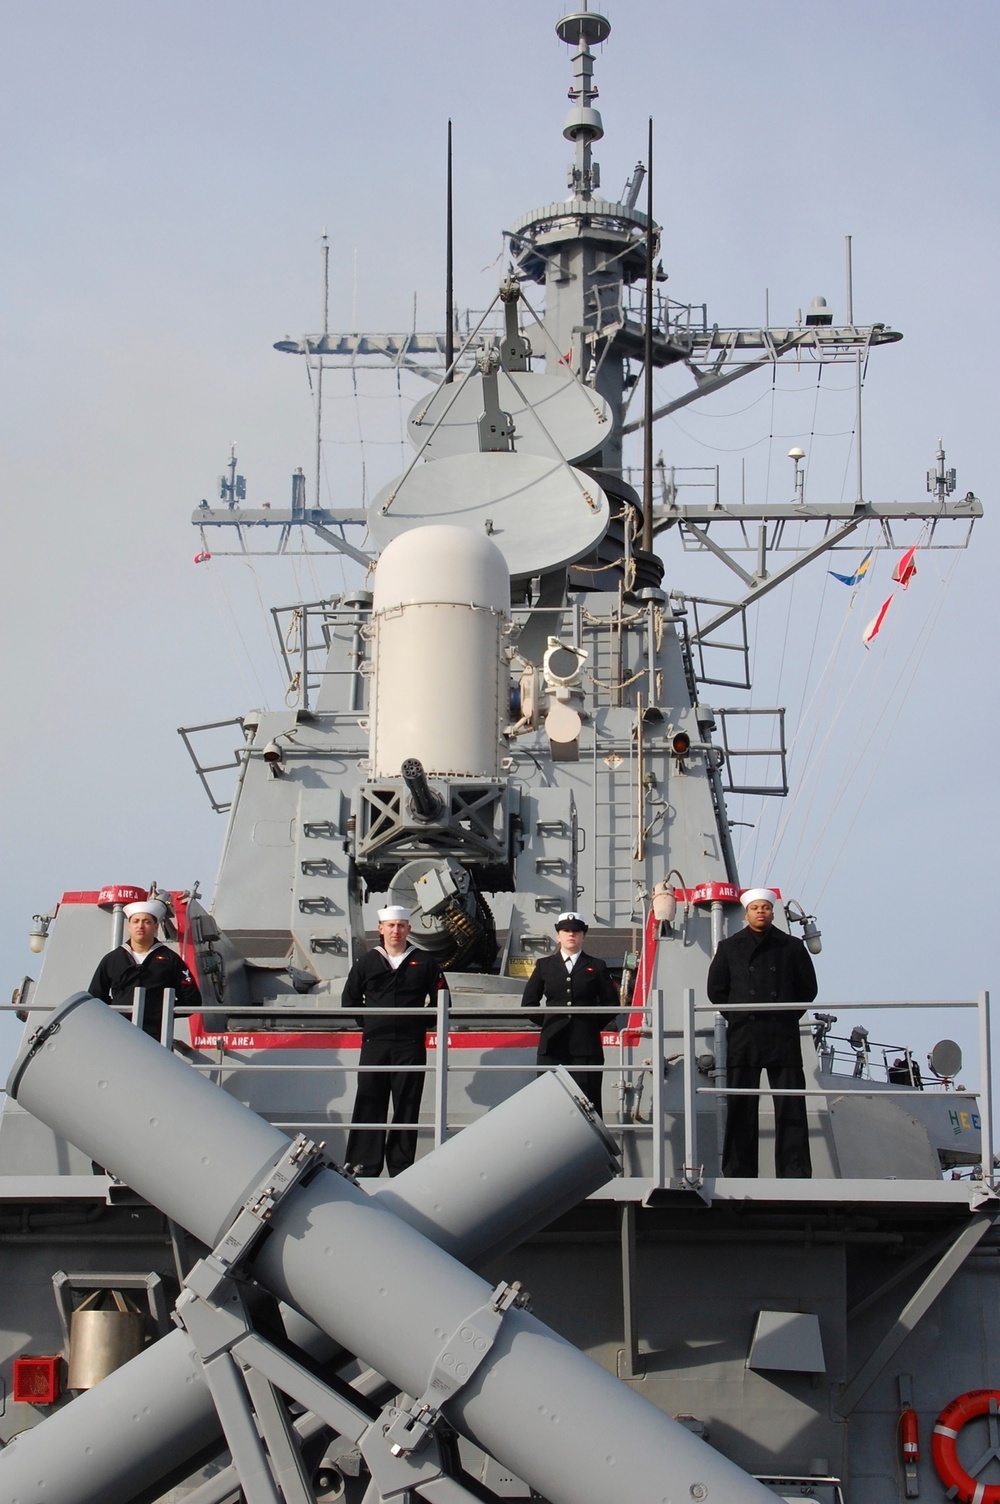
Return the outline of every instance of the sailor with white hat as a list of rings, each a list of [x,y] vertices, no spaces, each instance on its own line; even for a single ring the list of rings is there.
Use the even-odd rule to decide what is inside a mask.
[[[174,989],[176,1007],[197,1008],[201,1002],[200,991],[190,971],[176,951],[157,941],[157,931],[167,914],[167,907],[160,899],[148,898],[127,903],[122,909],[127,925],[127,937],[123,944],[103,957],[91,981],[89,992],[109,1004],[132,1006],[135,989],[145,989],[141,1025],[144,1032],[159,1040],[161,1036],[164,989]]]
[[[393,1129],[375,1126],[351,1128],[347,1146],[347,1164],[359,1176],[377,1178],[386,1164],[391,1177],[414,1163],[424,1072],[412,1069],[392,1069],[426,1065],[426,1030],[434,1024],[425,1010],[445,981],[435,958],[410,944],[411,911],[403,905],[389,904],[377,910],[379,944],[352,965],[342,996],[343,1006],[356,1013],[363,1032],[359,1065],[379,1068],[360,1072],[351,1123],[362,1125],[386,1124],[391,1099],[393,1110]],[[366,1013],[366,1009],[413,1008],[413,1016]]]
[[[750,903],[765,903],[770,905],[772,909],[778,901],[778,896],[775,891],[764,887],[745,889],[740,896],[740,901],[745,911],[749,909]]]
[[[166,916],[166,907],[160,900],[148,899],[143,901],[134,901],[124,906],[122,911],[127,921],[137,915],[147,915],[155,918],[157,925],[161,924]]]
[[[542,1011],[533,1020],[541,1029],[537,1057],[539,1067],[568,1066],[575,1081],[589,1099],[598,1115],[602,1115],[602,1083],[604,1058],[601,1034],[618,1011],[618,993],[604,960],[583,952],[588,926],[582,912],[570,909],[559,914],[554,925],[560,949],[537,962],[522,995],[522,1007],[538,1008],[539,1003],[552,1008],[606,1008],[603,1014],[587,1013],[575,1018],[570,1013]]]
[[[727,1028],[727,1086],[757,1091],[763,1069],[773,1090],[805,1090],[798,1022],[818,992],[815,971],[805,944],[774,925],[774,911],[780,900],[776,890],[756,886],[740,894],[747,927],[720,942],[709,968],[707,986],[709,1000],[725,1013]],[[804,1096],[775,1096],[775,1171],[780,1178],[808,1178],[812,1174]],[[759,1096],[729,1096],[722,1160],[723,1176],[757,1177]],[[800,1011],[768,1007],[774,1003],[802,1004]],[[738,1011],[725,1011],[735,1004],[745,1005]]]
[[[381,933],[381,924],[397,924],[402,923],[409,926],[412,917],[409,909],[401,905],[389,905],[377,910],[377,916]]]

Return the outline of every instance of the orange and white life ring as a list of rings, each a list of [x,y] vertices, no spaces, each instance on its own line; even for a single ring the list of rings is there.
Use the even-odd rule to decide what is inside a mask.
[[[959,1433],[967,1421],[986,1414],[1000,1415],[1000,1390],[982,1389],[961,1395],[947,1405],[940,1415],[935,1425],[932,1439],[932,1459],[939,1477],[949,1491],[963,1504],[1000,1504],[1000,1484],[984,1485],[967,1473],[958,1460],[956,1442]]]

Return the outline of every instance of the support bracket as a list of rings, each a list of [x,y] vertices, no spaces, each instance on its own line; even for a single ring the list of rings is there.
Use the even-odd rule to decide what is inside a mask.
[[[415,1492],[432,1504],[475,1504],[471,1494],[447,1470],[439,1439],[434,1433],[440,1405],[465,1383],[491,1348],[507,1309],[527,1303],[519,1285],[499,1285],[488,1302],[463,1321],[435,1360],[424,1396],[407,1409],[390,1404],[377,1416],[370,1402],[341,1382],[326,1383],[255,1330],[240,1275],[278,1205],[317,1165],[327,1163],[322,1146],[299,1134],[253,1190],[214,1250],[194,1266],[185,1280],[173,1318],[190,1336],[215,1405],[245,1504],[315,1504],[315,1494],[301,1455],[299,1435],[282,1395],[300,1405],[362,1453],[373,1477],[367,1497],[402,1501]]]
[[[398,1457],[420,1449],[427,1443],[439,1419],[442,1405],[466,1384],[493,1346],[507,1311],[513,1308],[526,1308],[529,1298],[518,1282],[508,1284],[501,1282],[494,1290],[488,1302],[470,1314],[456,1329],[434,1361],[424,1394],[410,1405],[399,1410],[385,1435],[392,1455]]]

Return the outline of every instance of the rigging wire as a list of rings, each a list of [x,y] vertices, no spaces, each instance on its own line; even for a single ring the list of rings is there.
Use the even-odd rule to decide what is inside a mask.
[[[367,454],[365,437],[363,432],[359,399],[356,368],[351,367],[352,388],[354,400],[354,412],[361,466],[361,494],[363,504],[367,506],[369,499],[367,477]]]
[[[226,590],[222,571],[209,570],[213,588],[213,603],[218,613],[224,634],[232,650],[234,665],[243,683],[249,700],[258,695],[262,706],[267,704],[267,693],[257,673],[255,654],[251,653],[239,623],[239,619]],[[247,672],[248,667],[256,684],[256,690]],[[237,650],[237,638],[243,654]]]
[[[771,499],[772,476],[771,466],[773,451],[776,408],[777,368],[773,366],[771,372],[769,412],[769,432],[767,442],[764,490],[764,496],[767,501]],[[756,863],[761,835],[759,816],[754,822],[750,836],[752,843],[750,862],[752,871],[756,871]],[[761,613],[758,609],[755,614],[752,664],[757,662],[757,645],[760,631]],[[754,708],[755,697],[751,686],[750,709]]]
[[[776,832],[769,856],[769,862],[775,861],[793,820],[798,820],[803,828],[809,825],[825,754],[841,715],[866,664],[864,657],[856,665],[854,676],[840,695],[837,709],[828,722],[825,715],[826,703],[833,691],[836,672],[849,625],[853,619],[854,601],[848,607],[828,659],[806,711],[793,739],[793,748],[816,704],[816,712],[799,782],[800,795],[789,804]],[[793,869],[800,849],[797,845],[787,865],[789,870]],[[816,739],[825,725],[825,733],[817,748]],[[808,787],[810,791],[808,801],[803,809],[803,798]]]
[[[797,865],[802,845],[812,827],[812,812],[821,788],[820,776],[824,761],[834,744],[834,737],[847,706],[851,704],[855,712],[855,734],[851,746],[840,754],[840,776],[832,796],[824,827],[845,793],[855,769],[854,757],[862,727],[869,723],[873,702],[880,693],[883,676],[884,659],[877,667],[875,672],[870,674],[864,701],[860,708],[854,701],[855,687],[872,664],[868,652],[860,656],[850,682],[841,690],[835,713],[826,729],[817,755],[813,788],[808,805],[801,814],[795,848],[790,861],[792,868]],[[850,609],[855,609],[853,600]]]
[[[895,710],[873,760],[870,774],[846,833],[834,857],[821,892],[825,889],[855,825],[890,744],[929,638],[939,619],[960,556],[957,552],[947,573],[941,580],[937,598],[914,638],[902,668],[896,676],[894,687],[873,723],[856,759],[849,759],[850,771],[842,780],[828,818],[805,858],[805,871],[807,877],[815,864],[830,817],[844,797],[861,767],[865,765],[867,754],[895,702]],[[893,623],[897,637],[901,626]],[[886,672],[891,671],[885,658]]]
[[[778,664],[778,669],[773,698],[777,704],[781,702],[792,615],[800,575],[795,573],[791,579],[786,598],[785,618]],[[809,432],[809,446],[803,478],[803,487],[808,486],[813,450],[813,442],[816,437],[816,424],[823,371],[823,365],[818,365],[813,391],[812,415]],[[753,859],[753,871],[758,872],[757,861],[763,822],[759,820],[756,825]],[[796,552],[800,551],[802,546],[802,522],[797,527]],[[818,629],[818,612],[814,632]],[[771,857],[769,852],[768,863],[769,868]]]
[[[271,614],[265,602],[261,588],[258,571],[252,560],[248,559],[243,561],[249,573],[256,594],[267,639],[270,649],[280,676],[284,677],[284,664],[273,634]]]
[[[803,713],[802,704],[811,675],[829,582],[829,574],[824,571],[822,587],[814,619],[807,669],[802,681],[798,713],[794,719],[796,730],[786,757],[786,765],[791,769],[797,745],[808,722],[808,709]],[[766,816],[760,811],[754,826],[753,850],[755,871],[759,844],[765,826],[772,827],[772,838],[765,869],[770,870],[788,826],[799,804],[798,799]],[[811,466],[815,452],[814,440],[843,435],[818,431],[817,423],[824,367],[819,365],[815,380],[811,382],[812,402],[809,436],[810,440],[809,461]],[[833,692],[837,654],[846,628],[846,618],[809,703],[810,707],[815,703],[817,695],[822,691],[824,704]],[[806,772],[800,784],[804,788],[809,781],[810,760],[822,719],[819,715],[815,722],[804,765]],[[849,445],[841,478],[840,497],[842,502],[846,491],[852,446]],[[772,391],[793,389],[779,386],[776,369],[772,374]],[[779,687],[784,672],[785,648],[783,643],[779,674]],[[854,390],[854,384],[849,388],[832,388],[827,381],[823,386],[824,393],[840,390]],[[742,844],[740,858],[752,842],[749,835]],[[774,430],[774,404],[772,400],[772,440],[779,437]],[[800,383],[793,390],[803,395],[808,389]],[[769,444],[768,455],[769,464],[774,451],[773,444]],[[791,608],[790,604],[786,619],[786,641]],[[800,430],[780,437],[800,437]],[[797,575],[792,581],[793,592],[797,579]],[[855,436],[853,429],[846,431]]]
[[[859,742],[865,727],[878,725],[885,713],[886,706],[891,702],[891,694],[883,699],[882,708],[872,722],[870,718],[876,698],[881,694],[882,682],[888,670],[886,657],[883,655],[870,679],[865,702],[856,718],[853,740],[842,757],[840,775],[832,800],[831,810],[837,807],[857,769],[860,759],[871,743],[871,733],[859,751]],[[861,656],[858,672],[852,682],[852,686],[871,661],[868,651]],[[838,723],[847,702],[847,694],[841,700],[836,719]],[[832,728],[826,739],[826,746],[829,747],[832,736]],[[895,629],[895,621],[889,626]],[[799,856],[797,846],[795,860]],[[891,635],[886,639],[891,641]]]

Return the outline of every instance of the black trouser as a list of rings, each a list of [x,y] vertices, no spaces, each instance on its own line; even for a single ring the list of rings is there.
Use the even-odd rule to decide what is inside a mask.
[[[388,1132],[384,1129],[352,1129],[347,1143],[347,1163],[365,1177],[379,1177],[385,1162],[390,1176],[395,1176],[414,1163],[417,1145],[416,1126],[397,1128],[396,1124],[417,1125],[425,1075],[419,1071],[393,1071],[384,1069],[360,1074],[351,1123],[386,1123],[391,1097],[394,1127]],[[363,1066],[413,1066],[426,1064],[425,1037],[363,1039],[359,1062]]]
[[[547,1051],[544,1055],[539,1051],[536,1062],[540,1066],[550,1066],[560,1065],[566,1068],[574,1081],[589,1100],[598,1116],[603,1119],[602,1096],[603,1072],[599,1070],[588,1070],[583,1067],[603,1064],[603,1058],[595,1060],[592,1056],[584,1057],[557,1058]]]
[[[778,1178],[810,1178],[812,1173],[809,1146],[805,1098],[778,1096],[773,1099],[775,1118],[775,1167]],[[728,1097],[726,1123],[722,1162],[722,1175],[732,1177],[758,1177],[758,1128],[759,1096]],[[802,1065],[781,1063],[762,1066],[728,1066],[727,1085],[731,1088],[758,1088],[762,1071],[766,1070],[769,1086],[774,1089],[804,1089],[805,1081]]]

